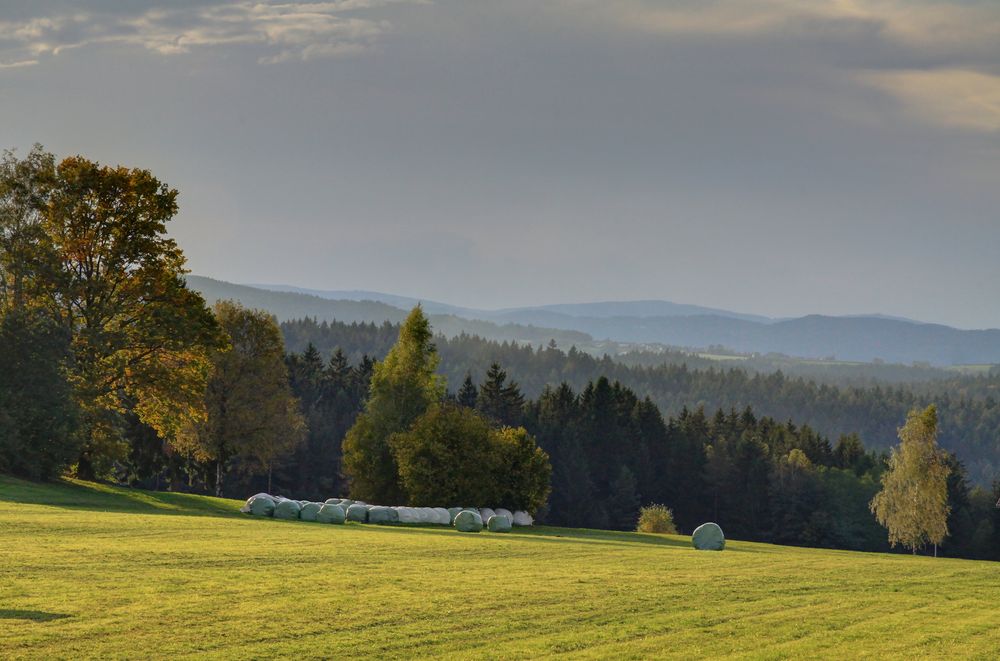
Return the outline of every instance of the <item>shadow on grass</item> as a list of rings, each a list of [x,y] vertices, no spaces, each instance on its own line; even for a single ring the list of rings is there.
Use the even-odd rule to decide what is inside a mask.
[[[42,483],[0,476],[0,502],[40,505],[74,510],[201,516],[238,516],[238,502],[198,495],[169,492],[155,492],[111,485],[70,480]]]
[[[68,614],[32,610],[12,609],[0,609],[0,620],[10,619],[13,620],[23,620],[43,622],[57,620],[72,617]]]

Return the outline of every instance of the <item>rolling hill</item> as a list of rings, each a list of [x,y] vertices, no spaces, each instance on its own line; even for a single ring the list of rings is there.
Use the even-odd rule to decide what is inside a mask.
[[[995,607],[1000,599],[995,563],[786,547],[729,540],[723,552],[695,551],[688,537],[540,527],[503,534],[468,534],[445,528],[339,525],[255,518],[238,514],[239,501],[170,493],[148,492],[88,483],[35,484],[0,476],[0,578],[2,585],[0,644],[4,658],[486,658],[533,659],[557,656],[580,658],[994,658],[1000,646]]]
[[[593,340],[693,348],[720,346],[739,353],[780,354],[806,359],[834,358],[843,361],[933,364],[938,366],[1000,364],[1000,329],[966,330],[881,315],[838,316],[811,315],[793,319],[777,319],[662,301],[644,301],[565,304],[498,310],[480,310],[431,301],[420,301],[431,316],[436,329],[449,337],[465,331],[493,339],[540,343],[554,338],[560,346],[593,344]],[[193,276],[188,280],[208,298],[236,298],[246,304],[270,310],[281,320],[306,316],[347,321],[399,321],[418,299],[367,291],[335,291],[311,290],[280,285],[241,286]]]

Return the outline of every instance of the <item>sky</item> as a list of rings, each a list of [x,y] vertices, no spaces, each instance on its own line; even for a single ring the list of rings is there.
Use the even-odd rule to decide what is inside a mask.
[[[242,283],[281,283],[321,289],[369,289],[481,308],[608,300],[661,299],[770,315],[885,313],[969,328],[1000,327],[1000,1],[508,0],[489,2],[437,0],[239,1],[4,0],[0,5],[0,147],[25,152],[36,141],[60,156],[79,154],[104,163],[146,168],[180,192],[180,212],[169,226],[194,273]]]

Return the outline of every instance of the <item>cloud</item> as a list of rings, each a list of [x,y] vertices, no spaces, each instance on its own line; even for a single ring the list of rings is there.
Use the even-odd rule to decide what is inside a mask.
[[[1000,132],[1000,77],[973,71],[959,70],[910,71],[876,72],[863,75],[863,79],[894,96],[904,103],[904,111],[923,121],[968,130],[990,132]]]
[[[670,39],[691,39],[703,42],[727,43],[735,41],[772,45],[793,42],[813,51],[806,64],[817,74],[831,72],[854,85],[873,87],[891,96],[905,115],[926,124],[977,131],[997,131],[1000,117],[1000,4],[992,0],[967,1],[901,0],[677,0],[666,2],[650,0],[562,0],[561,7],[572,10],[577,19]],[[870,111],[854,109],[856,116],[870,116]],[[799,66],[793,57],[786,66]]]
[[[391,24],[365,14],[398,0],[340,0],[321,2],[233,1],[198,7],[153,9],[131,14],[85,11],[13,21],[0,21],[0,68],[31,66],[73,48],[105,44],[118,44],[138,47],[163,55],[187,54],[195,50],[231,46],[255,46],[270,52],[257,58],[260,63],[267,63],[324,58],[363,52],[371,48],[378,38],[391,30]]]

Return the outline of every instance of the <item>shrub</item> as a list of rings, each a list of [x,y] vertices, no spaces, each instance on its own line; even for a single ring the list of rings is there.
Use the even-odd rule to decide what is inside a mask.
[[[671,534],[676,534],[678,532],[674,523],[672,511],[664,505],[654,504],[641,508],[637,530],[639,532]]]

